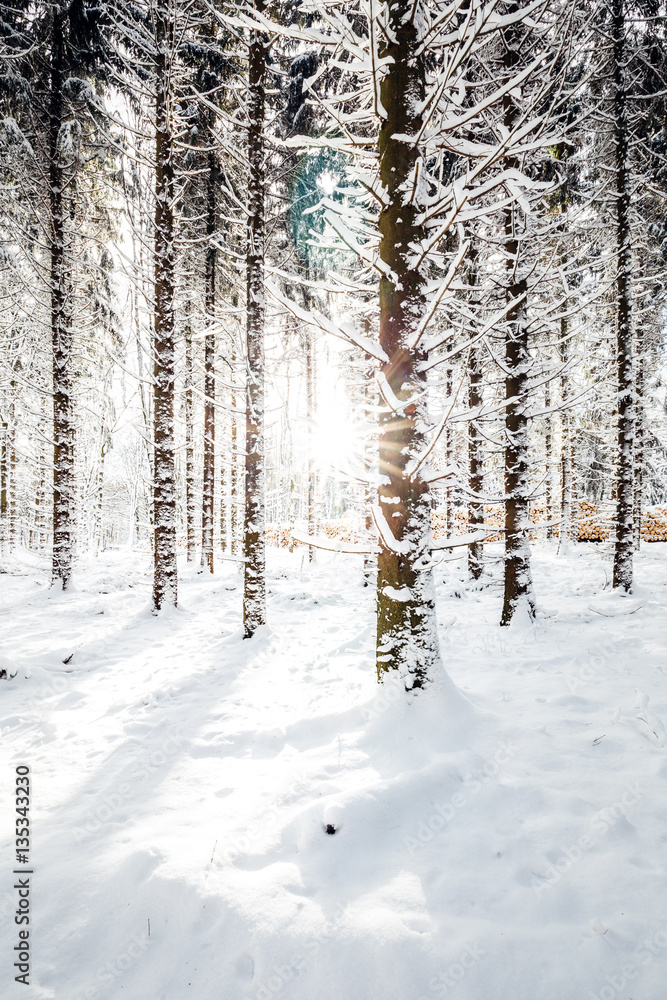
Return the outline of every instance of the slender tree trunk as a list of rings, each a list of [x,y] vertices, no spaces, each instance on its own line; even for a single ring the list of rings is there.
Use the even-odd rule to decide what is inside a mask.
[[[420,41],[421,14],[418,0],[396,0],[386,4],[389,29],[381,54],[386,70],[380,85],[380,102],[385,112],[379,133],[379,169],[385,200],[379,219],[381,261],[384,273],[380,281],[380,344],[388,359],[380,369],[390,391],[379,418],[379,523],[380,547],[377,582],[377,639],[376,662],[379,681],[386,670],[399,670],[407,689],[425,686],[439,656],[431,562],[431,498],[428,484],[415,467],[426,445],[425,427],[427,423],[424,399],[426,351],[414,343],[425,311],[425,274],[414,262],[414,250],[426,237],[415,195],[408,201],[406,197],[420,153],[412,138],[421,132],[427,62]]]
[[[625,21],[624,0],[612,0],[612,26],[614,73],[613,123],[615,143],[617,271],[616,279],[617,341],[616,345],[617,395],[617,489],[616,535],[613,571],[613,587],[627,592],[631,591],[633,579],[633,510],[634,502],[633,455],[635,420],[632,344],[632,292],[631,283],[632,259],[630,221],[630,180],[628,166],[628,126],[625,73]]]
[[[8,486],[7,449],[8,425],[6,421],[3,421],[1,429],[2,438],[0,444],[0,539],[1,551],[3,555],[5,554],[9,537],[8,524]]]
[[[104,474],[106,450],[106,435],[104,425],[102,431],[102,442],[100,450],[100,458],[98,468],[97,497],[96,512],[96,528],[95,532],[96,536],[98,553],[103,546],[103,508],[104,486]]]
[[[68,299],[69,286],[66,259],[65,178],[60,162],[58,140],[64,117],[63,97],[65,48],[64,35],[64,9],[54,7],[49,114],[49,187],[51,238],[50,269],[53,400],[53,524],[52,583],[67,589],[72,572],[73,544],[72,522],[74,511],[74,431],[70,368],[72,349],[72,332]]]
[[[173,25],[162,17],[158,20],[156,65],[155,150],[155,277],[153,432],[154,444],[153,506],[154,516],[154,563],[153,604],[154,610],[177,603],[176,500],[174,435],[174,389],[175,367],[174,334],[174,271],[175,261],[174,180],[170,54]]]
[[[194,410],[193,387],[193,352],[191,310],[191,303],[189,298],[185,305],[185,327],[184,331],[185,349],[185,417],[186,454],[185,497],[187,563],[195,562],[196,552],[195,519],[196,513],[194,450]]]
[[[305,360],[306,400],[307,450],[307,531],[309,537],[313,537],[316,533],[315,520],[315,471],[313,441],[314,437],[314,408],[315,383],[313,348],[313,340],[311,330],[307,327],[303,333]],[[314,547],[308,544],[307,551],[307,562],[312,564],[314,557]]]
[[[636,378],[636,395],[634,469],[634,550],[639,552],[641,545],[641,532],[643,512],[644,488],[645,438],[645,381],[646,361],[643,355],[643,332],[640,328],[637,332],[637,342],[636,346],[638,359]]]
[[[219,483],[220,505],[220,527],[221,549],[223,553],[229,552],[229,547],[227,535],[228,529],[228,492],[229,478],[223,452],[220,463],[220,478]],[[227,439],[227,422],[223,409],[223,414],[221,418],[221,427],[220,431],[223,441],[223,449]]]
[[[19,498],[18,488],[16,438],[16,420],[15,405],[13,401],[10,408],[9,437],[8,445],[9,451],[9,488],[8,503],[10,548],[14,549],[21,540]],[[15,389],[15,383],[11,382],[12,393]]]
[[[530,523],[528,491],[528,419],[526,411],[530,359],[525,297],[528,283],[522,273],[520,257],[521,251],[518,229],[520,225],[518,207],[514,204],[504,209],[505,251],[507,274],[507,300],[510,306],[507,313],[505,345],[505,463],[504,467],[505,509],[504,595],[501,626],[509,626],[518,607],[524,607],[532,619],[535,612],[532,584],[529,535]],[[503,64],[509,79],[515,73],[519,58],[517,33],[511,29],[507,32],[507,44]],[[503,97],[503,123],[509,134],[513,132],[519,113],[512,93]],[[517,157],[507,157],[505,162],[508,169],[520,169]]]
[[[48,463],[48,437],[46,432],[47,418],[45,410],[46,405],[43,401],[39,425],[40,449],[38,463],[38,483],[36,500],[37,520],[39,531],[39,550],[41,551],[47,548],[49,531],[49,520],[48,515],[50,496],[50,489]]]
[[[214,321],[215,303],[216,249],[214,241],[216,228],[216,160],[213,150],[209,149],[206,193],[207,199],[207,210],[206,225],[207,243],[205,267],[205,297],[206,329],[204,348],[205,354],[204,452],[203,465],[202,522],[202,541],[201,566],[213,574],[214,564],[213,530],[214,524],[215,479],[215,336]],[[210,122],[207,132],[209,146],[212,141],[212,130]]]
[[[450,477],[445,480],[444,491],[445,499],[446,533],[447,539],[452,537],[454,525],[454,515],[452,491]],[[447,469],[451,468],[453,461],[453,433],[450,425],[446,424],[444,431],[444,437],[445,465]],[[445,375],[445,390],[448,401],[450,399],[453,391],[453,371],[452,367],[448,365]],[[450,340],[447,345],[447,351],[451,350],[452,345]]]
[[[561,320],[560,333],[560,358],[561,364],[560,387],[561,417],[560,479],[560,519],[558,552],[565,551],[568,545],[572,532],[572,474],[571,451],[571,415],[568,407],[568,380],[565,368],[568,360],[568,346],[567,337],[568,333],[567,320],[564,316]]]
[[[374,487],[372,479],[377,463],[377,447],[375,421],[376,393],[374,379],[374,368],[371,363],[371,356],[365,355],[366,365],[364,374],[366,405],[366,421],[370,426],[366,433],[364,444],[364,473],[366,481],[365,485],[364,510],[364,525],[366,537],[371,545],[374,534],[373,525],[372,507],[374,499]],[[372,586],[377,576],[377,559],[375,553],[366,553],[364,557],[364,586]],[[371,326],[370,321],[367,317],[365,324],[365,334],[369,339],[371,335]]]
[[[244,586],[243,609],[244,635],[249,639],[266,621],[265,547],[264,394],[264,160],[265,73],[266,61],[264,36],[254,29],[250,38],[248,92],[249,107],[248,178],[247,276],[247,319],[246,336],[247,353],[244,537]],[[255,8],[260,14],[264,9],[264,0],[255,0]]]
[[[469,531],[476,532],[484,527],[484,503],[482,498],[484,486],[484,447],[479,417],[474,417],[468,421],[467,430],[468,456],[468,488],[469,492],[467,521]],[[483,404],[483,386],[482,377],[483,349],[480,343],[472,344],[470,352],[468,378],[468,406],[470,411],[479,411]],[[484,541],[475,541],[468,546],[468,572],[473,580],[481,579],[483,571]],[[476,314],[479,309],[477,251],[473,242],[469,255],[470,306]]]
[[[545,419],[545,498],[546,518],[548,525],[546,532],[547,539],[552,539],[554,533],[551,524],[553,520],[553,488],[552,475],[553,465],[552,461],[553,443],[553,420],[551,412],[547,412]],[[545,387],[545,410],[550,411],[552,403],[550,386],[548,382]]]
[[[479,418],[472,418],[468,423],[468,465],[469,473],[468,528],[472,533],[484,528],[484,504],[482,498],[484,486],[483,453],[483,439],[479,429]],[[468,406],[471,411],[479,410],[483,405],[482,382],[482,348],[476,343],[471,349],[469,375]],[[468,570],[472,579],[477,580],[482,576],[484,544],[482,540],[471,543],[468,548]]]
[[[231,399],[231,437],[230,480],[230,525],[231,551],[232,555],[238,555],[240,547],[240,516],[240,480],[239,435],[238,431],[239,425],[236,410],[238,399],[236,392],[232,390]],[[233,379],[234,385],[237,375],[235,364],[237,359],[235,349],[232,353]]]

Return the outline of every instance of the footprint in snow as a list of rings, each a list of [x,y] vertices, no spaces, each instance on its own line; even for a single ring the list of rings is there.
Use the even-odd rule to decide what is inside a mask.
[[[660,747],[664,747],[665,739],[665,726],[661,719],[652,712],[648,707],[649,697],[641,691],[636,688],[637,701],[635,707],[639,709],[636,717],[642,725],[642,731],[649,741],[654,745]]]

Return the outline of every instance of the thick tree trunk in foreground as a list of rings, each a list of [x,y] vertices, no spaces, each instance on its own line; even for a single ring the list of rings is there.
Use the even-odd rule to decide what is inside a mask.
[[[265,48],[263,34],[252,30],[249,49],[248,108],[249,131],[248,156],[249,160],[247,246],[247,319],[246,336],[247,356],[244,539],[244,581],[243,612],[244,636],[249,639],[266,620],[265,551],[264,384],[264,180]],[[263,0],[255,0],[255,9],[261,13],[264,8]]]
[[[216,165],[214,152],[209,150],[208,157],[206,234],[207,240],[205,267],[205,314],[206,329],[204,349],[205,353],[204,451],[203,466],[202,521],[202,541],[201,566],[210,572],[214,571],[213,541],[215,486],[215,346],[214,316],[215,304],[216,250],[214,243],[216,224]],[[212,140],[210,127],[207,131],[209,145]]]
[[[504,596],[501,625],[508,626],[517,610],[523,606],[532,619],[535,612],[530,561],[528,479],[528,420],[526,410],[530,358],[526,317],[526,302],[527,280],[522,274],[521,257],[521,243],[519,239],[520,210],[515,203],[504,210],[505,254],[507,273],[506,299],[510,305],[507,315],[505,342],[505,462],[504,473],[505,507]],[[516,29],[510,29],[506,36],[507,46],[504,58],[504,67],[508,78],[515,74],[519,61],[520,38]],[[503,97],[503,124],[510,135],[515,127],[519,114],[513,92]],[[506,169],[520,169],[517,157],[506,157]]]
[[[625,23],[624,0],[613,0],[612,26],[614,74],[613,124],[615,144],[617,272],[616,281],[617,341],[616,346],[617,394],[617,488],[616,536],[613,571],[613,586],[627,592],[631,590],[633,579],[633,512],[634,502],[633,455],[635,420],[632,344],[632,305],[631,276],[632,262],[630,220],[630,181],[628,167],[628,127],[625,85]]]
[[[73,551],[74,484],[74,432],[71,378],[72,331],[69,303],[70,293],[65,241],[65,179],[58,148],[58,140],[64,114],[63,98],[64,72],[64,12],[54,8],[49,119],[49,190],[51,234],[50,275],[53,399],[53,525],[52,582],[66,589],[71,578]]]
[[[379,418],[379,545],[377,585],[377,635],[376,666],[380,681],[385,671],[399,670],[408,689],[424,686],[439,655],[431,564],[431,500],[428,483],[413,468],[426,445],[424,350],[414,342],[425,308],[425,275],[414,263],[414,249],[426,236],[418,220],[421,206],[415,203],[417,191],[406,204],[406,195],[420,152],[411,138],[421,131],[426,70],[424,50],[420,45],[420,3],[413,0],[397,0],[387,5],[390,31],[380,56],[386,61],[386,73],[380,85],[380,102],[386,113],[379,134],[379,170],[386,200],[379,219],[381,261],[387,270],[380,281],[380,344],[388,359],[380,369],[389,387]]]
[[[505,419],[505,543],[504,566],[504,598],[501,625],[508,626],[517,610],[522,604],[532,618],[535,612],[530,561],[528,481],[528,419],[526,414],[527,374],[530,361],[524,303],[517,303],[507,314],[508,324],[505,348],[505,396],[506,400]],[[525,290],[525,281],[519,280],[509,286],[509,299],[517,299]],[[508,253],[515,262],[518,251],[518,241],[511,239],[506,244]]]
[[[158,52],[156,59],[155,158],[155,241],[154,246],[155,290],[154,343],[154,404],[153,421],[154,455],[153,506],[154,514],[154,563],[153,604],[154,610],[177,603],[176,516],[174,430],[174,211],[174,172],[169,61],[165,53],[171,26],[161,20],[158,26]]]

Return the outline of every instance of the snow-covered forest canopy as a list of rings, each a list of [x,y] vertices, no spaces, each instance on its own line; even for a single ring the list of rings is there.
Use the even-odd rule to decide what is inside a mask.
[[[613,805],[651,752],[646,797],[659,797],[664,725],[647,705],[664,667],[661,616],[667,613],[667,4],[663,0],[0,0],[0,606],[7,615],[0,668],[15,762],[36,767],[58,787],[58,763],[39,747],[46,702],[64,727],[57,746],[108,753],[92,721],[117,708],[109,724],[111,743],[128,755],[95,779],[69,762],[62,789],[72,780],[121,800],[99,823],[71,789],[42,808],[57,815],[53,867],[68,836],[60,810],[67,799],[80,812],[75,840],[96,872],[93,845],[133,817],[142,845],[119,853],[121,887],[142,884],[157,916],[180,877],[189,892],[182,930],[190,944],[199,906],[213,892],[207,942],[231,928],[232,950],[217,973],[212,955],[186,958],[205,967],[199,1000],[212,1000],[221,981],[225,997],[560,1000],[576,988],[609,1000],[644,931],[637,903],[632,928],[615,930],[602,944],[612,919],[570,900],[566,969],[552,956],[538,972],[535,947],[521,958],[523,981],[503,980],[500,946],[468,914],[443,946],[459,916],[476,835],[493,840],[488,811],[495,799],[506,838],[514,808],[557,821],[556,843],[580,844],[590,814]],[[207,795],[232,797],[233,840],[223,843],[215,809],[205,808],[202,879],[227,879],[228,894],[176,870],[187,807],[172,787],[163,805],[155,797],[167,770],[247,754],[273,763],[256,773],[237,768]],[[127,973],[113,972],[107,984],[42,969],[38,997],[194,996],[184,958],[165,930],[160,970],[152,959],[132,955]],[[554,905],[561,850],[527,829],[509,851],[541,853],[512,883],[512,913],[532,894],[512,949],[540,923],[540,906]],[[321,921],[294,931],[299,922],[287,875],[277,870],[293,846],[306,854]],[[140,779],[158,811],[175,809],[175,835],[148,834],[129,804]],[[588,731],[581,760],[570,743],[551,754],[536,734],[553,726],[563,740],[604,704],[604,721]],[[585,790],[591,751],[614,725],[625,726],[602,777]],[[130,781],[127,796],[115,787],[136,752],[129,738],[167,762]],[[527,724],[525,770],[577,772],[549,793],[526,776],[516,756]],[[123,953],[135,927],[122,911],[95,914],[114,928],[110,959]],[[619,842],[631,824],[605,821],[627,855],[650,858],[657,812],[638,845]],[[446,898],[452,872],[431,869],[445,849],[445,825],[455,841],[456,904]],[[346,833],[378,844],[354,842],[340,897],[334,891]],[[609,859],[597,857],[593,896],[604,911]],[[657,1000],[658,957],[633,999]],[[371,957],[361,958],[374,913],[384,914]],[[559,694],[541,673],[550,665],[566,687]],[[389,960],[392,942],[425,935]],[[550,702],[539,726],[527,701]],[[151,858],[169,858],[158,889]],[[521,720],[505,715],[503,701],[521,701]],[[228,719],[227,693],[241,709],[237,728]],[[187,691],[175,717],[163,702]]]

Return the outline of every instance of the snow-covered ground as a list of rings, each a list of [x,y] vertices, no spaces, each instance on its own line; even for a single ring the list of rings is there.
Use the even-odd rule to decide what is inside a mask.
[[[270,629],[248,643],[240,638],[240,580],[231,563],[209,578],[183,566],[180,609],[155,619],[149,612],[150,576],[147,556],[127,551],[82,561],[72,592],[51,593],[43,568],[18,562],[16,575],[0,576],[1,667],[17,665],[17,677],[0,681],[2,768],[1,772],[0,995],[69,1000],[429,1000],[444,996],[469,1000],[663,1000],[667,978],[666,791],[667,545],[653,544],[638,556],[636,594],[626,599],[609,592],[609,568],[601,548],[580,545],[564,558],[545,545],[534,552],[535,585],[541,612],[537,627],[499,628],[500,585],[471,589],[462,562],[447,562],[437,570],[443,664],[448,674],[416,698],[374,681],[371,596],[363,589],[357,557],[335,556],[303,568],[301,555],[269,551]],[[23,762],[32,769],[31,987],[14,982],[14,768]]]

